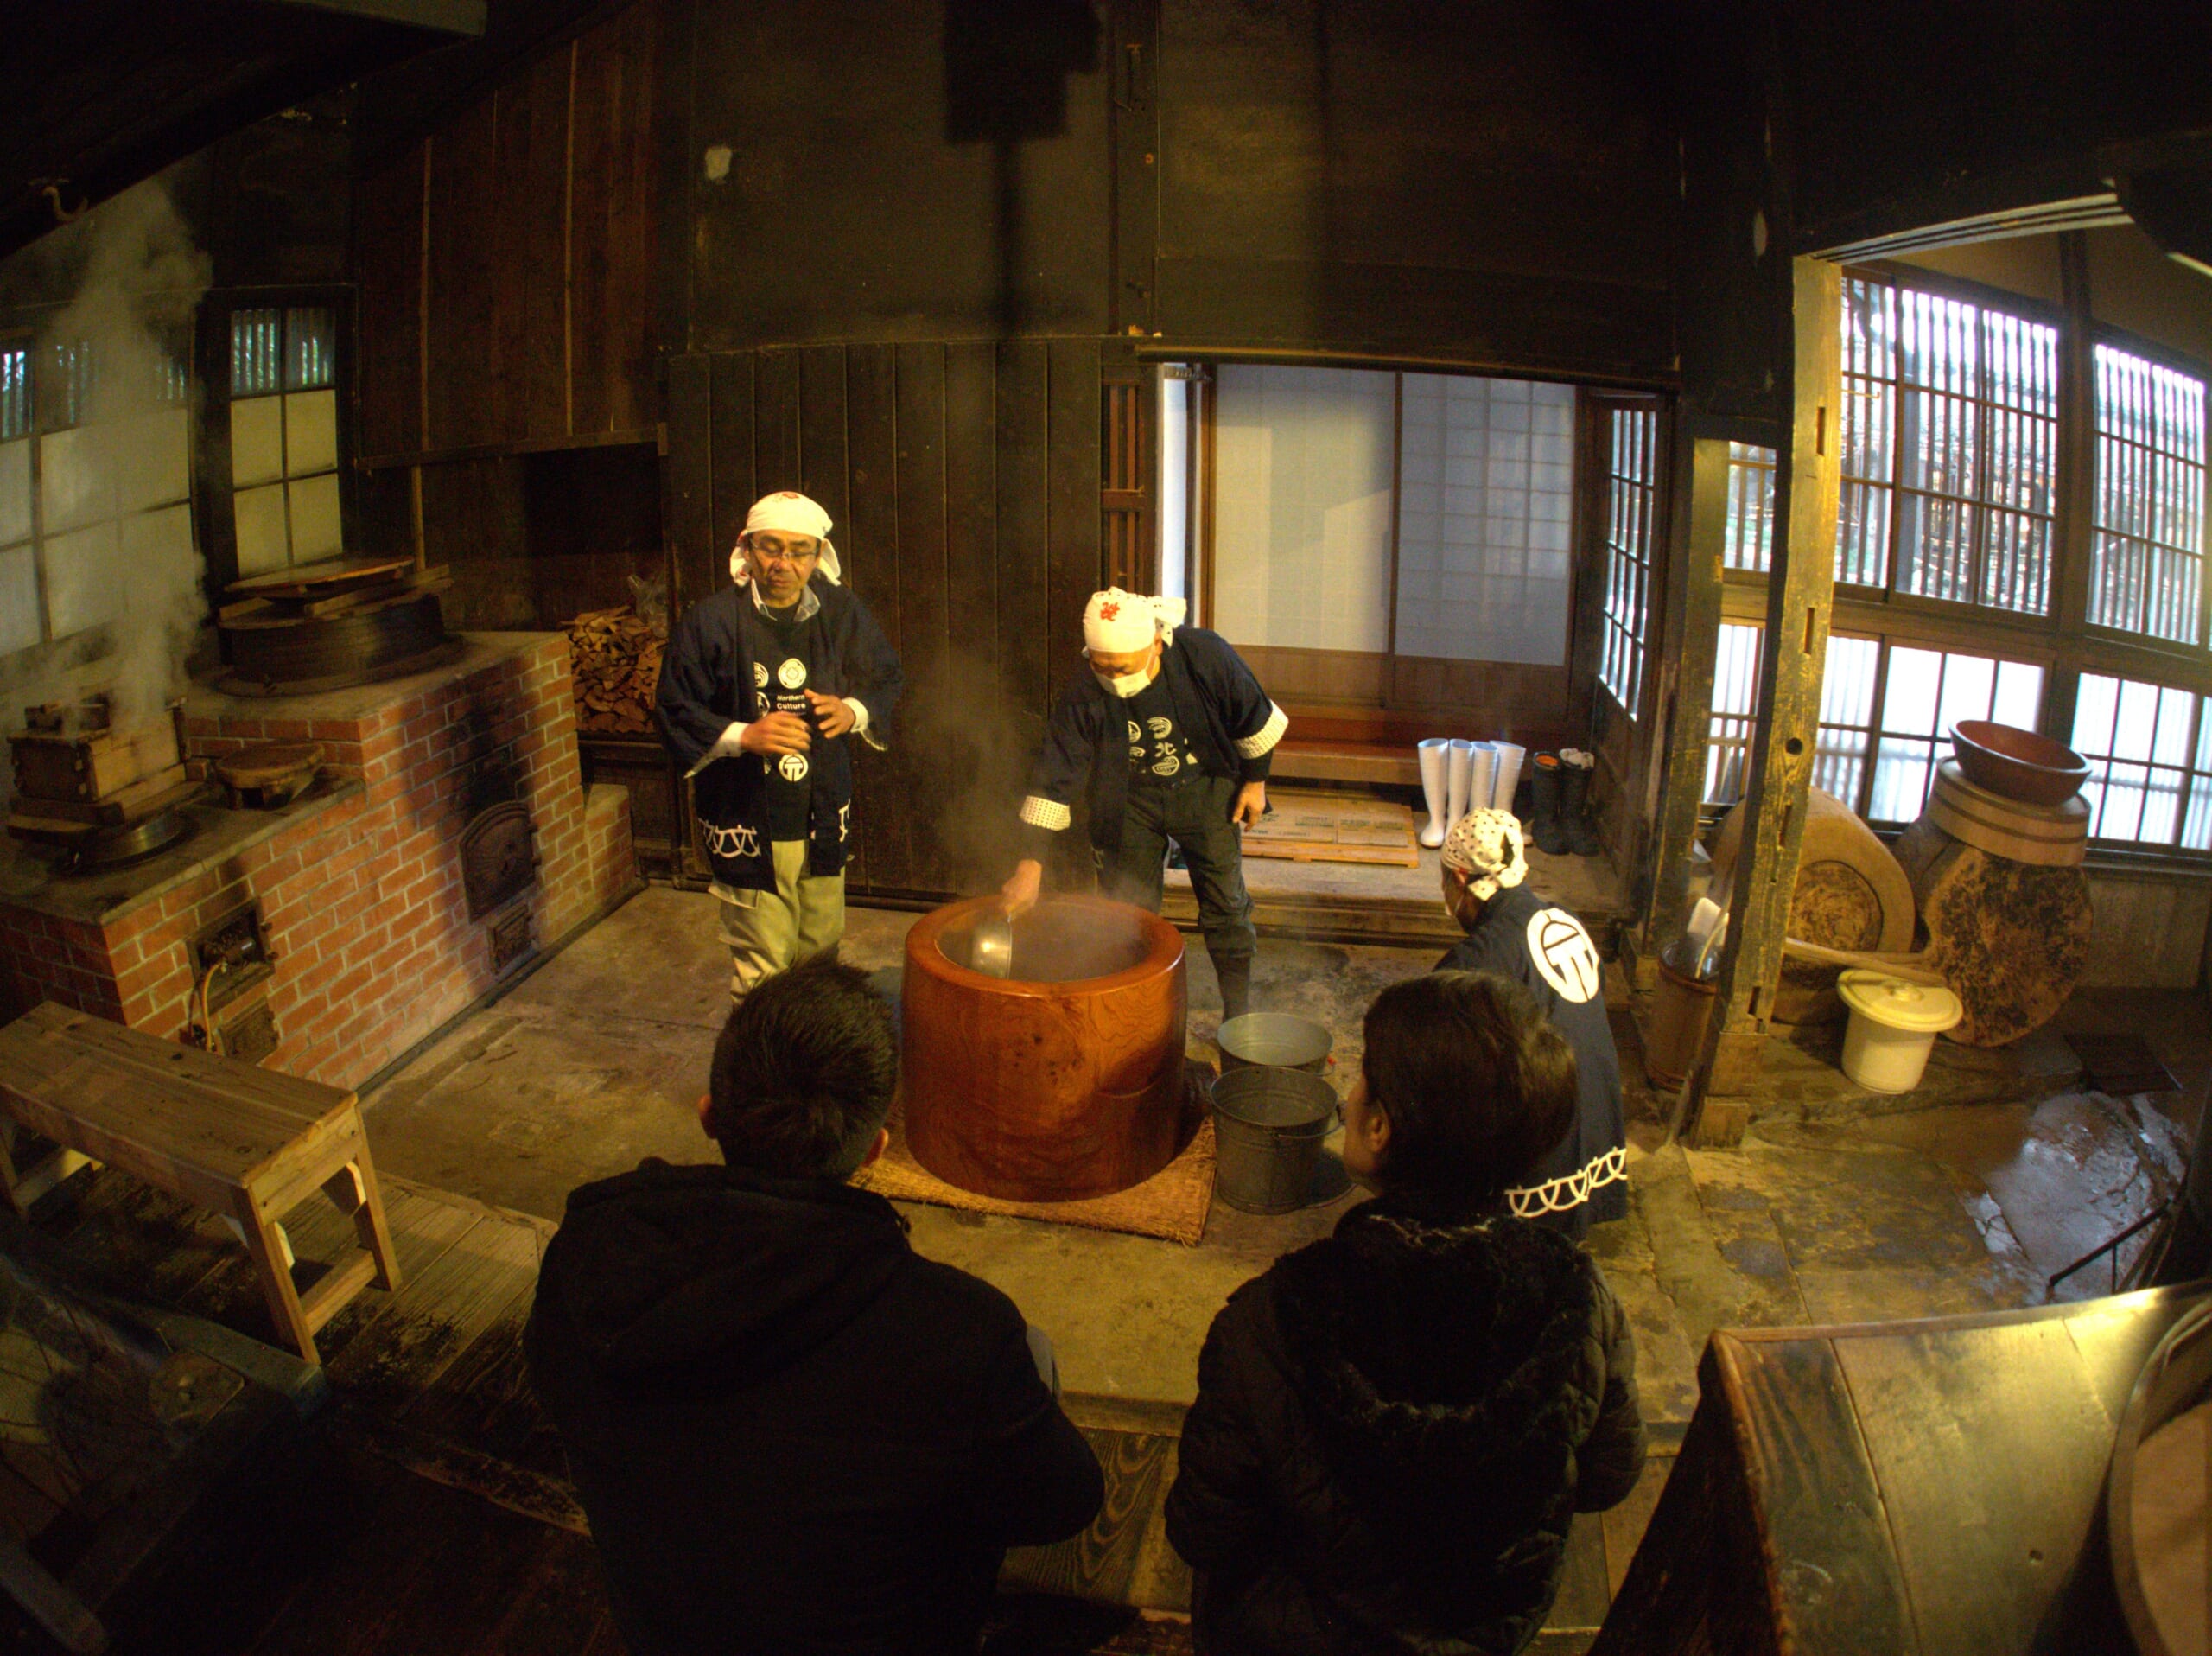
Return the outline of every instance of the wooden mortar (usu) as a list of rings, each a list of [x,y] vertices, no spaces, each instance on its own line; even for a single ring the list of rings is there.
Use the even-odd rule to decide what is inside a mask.
[[[1183,939],[1173,926],[1144,910],[1094,896],[1049,896],[1015,922],[1014,975],[1001,980],[965,965],[969,936],[977,918],[996,906],[996,897],[966,900],[927,914],[907,934],[902,998],[905,1131],[909,1149],[929,1172],[959,1188],[1006,1201],[1052,1201],[1106,1194],[1142,1182],[1174,1157],[1182,1125],[1186,992]]]

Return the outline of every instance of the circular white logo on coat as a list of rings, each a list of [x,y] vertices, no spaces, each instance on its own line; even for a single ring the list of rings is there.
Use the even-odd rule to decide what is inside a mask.
[[[756,661],[753,665],[753,674],[757,689],[765,690],[770,683],[769,670],[765,663]]]
[[[797,689],[806,682],[808,675],[806,665],[798,658],[791,658],[785,660],[777,671],[778,680],[785,689]]]
[[[1603,965],[1591,937],[1574,916],[1560,908],[1546,908],[1530,918],[1526,930],[1527,944],[1531,959],[1546,983],[1566,1001],[1578,1004],[1588,1002],[1599,991]]]
[[[1151,767],[1153,774],[1165,777],[1176,774],[1181,767],[1181,762],[1173,753],[1162,755]]]
[[[1172,720],[1164,717],[1154,717],[1147,721],[1153,738],[1163,740],[1169,736],[1173,728]]]
[[[1135,721],[1128,721],[1128,739],[1133,745],[1142,741],[1143,731]]]
[[[798,782],[808,775],[809,761],[804,755],[798,754],[785,754],[779,761],[779,772],[787,781]]]

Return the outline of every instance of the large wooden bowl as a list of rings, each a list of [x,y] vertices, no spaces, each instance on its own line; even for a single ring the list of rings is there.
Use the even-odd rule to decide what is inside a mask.
[[[1988,721],[1964,721],[1955,723],[1952,732],[1955,758],[1968,780],[2004,798],[2031,804],[2056,806],[2075,796],[2088,776],[2088,762],[2065,745],[2037,733]]]
[[[1183,939],[1173,926],[1143,910],[1096,897],[1049,897],[1014,923],[1014,975],[1001,980],[964,965],[972,927],[998,900],[974,898],[929,913],[908,932],[902,990],[904,1105],[906,1143],[921,1165],[951,1185],[1005,1201],[1054,1201],[1110,1194],[1149,1179],[1175,1156],[1182,1119],[1186,991]]]

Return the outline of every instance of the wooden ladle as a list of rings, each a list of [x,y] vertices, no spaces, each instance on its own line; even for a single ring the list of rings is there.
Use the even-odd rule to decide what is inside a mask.
[[[1783,940],[1783,952],[1807,960],[1842,967],[1871,969],[1911,983],[1939,987],[1951,987],[1941,973],[1927,965],[1925,953],[1873,952],[1842,950],[1807,942],[1789,936]]]

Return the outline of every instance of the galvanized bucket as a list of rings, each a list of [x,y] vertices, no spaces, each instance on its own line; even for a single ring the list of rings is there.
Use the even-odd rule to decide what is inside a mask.
[[[1321,1073],[1326,1067],[1334,1039],[1326,1026],[1307,1019],[1281,1013],[1259,1012],[1228,1020],[1221,1024],[1216,1035],[1224,1072],[1251,1066],[1262,1066]]]
[[[1306,1205],[1313,1190],[1325,1139],[1335,1125],[1338,1105],[1334,1089],[1324,1077],[1301,1070],[1252,1065],[1224,1072],[1212,1086],[1212,1109],[1217,1137],[1216,1191],[1227,1204],[1248,1213],[1287,1213]]]

